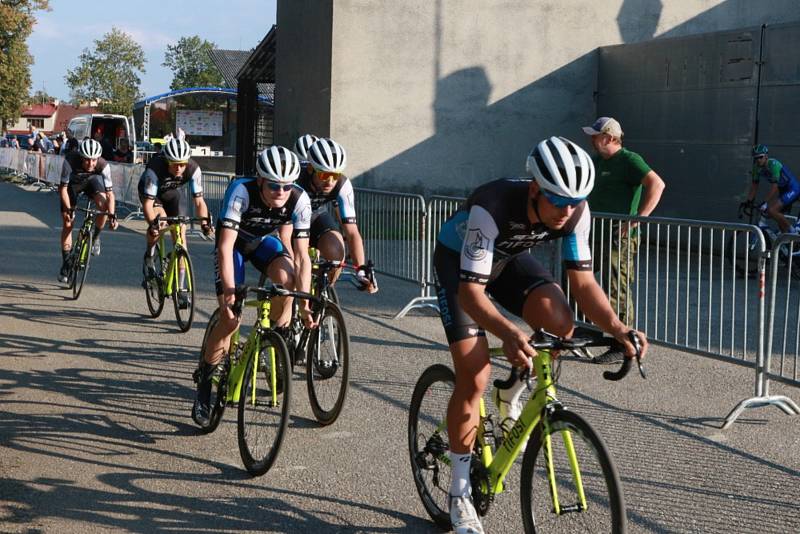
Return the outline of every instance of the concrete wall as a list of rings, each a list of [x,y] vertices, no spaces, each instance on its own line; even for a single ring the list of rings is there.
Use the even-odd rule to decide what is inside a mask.
[[[800,19],[797,0],[773,0],[769,2],[690,0],[510,0],[506,1],[406,0],[336,0],[332,14],[329,129],[312,130],[310,119],[288,119],[314,133],[331,135],[348,149],[350,173],[357,185],[409,191],[463,193],[492,178],[523,173],[525,155],[536,142],[547,135],[562,135],[585,143],[580,127],[594,119],[599,46],[641,41],[664,35],[673,36],[750,26],[766,22]],[[306,21],[286,17],[289,10],[300,12],[317,3],[310,0],[281,0],[278,4],[278,87],[276,127],[280,133],[300,133],[282,125],[285,104],[305,118],[307,113],[299,102],[280,101],[286,84],[296,84],[301,78],[296,71],[293,78],[281,76],[285,50],[298,45],[287,42]],[[306,59],[321,64],[313,50],[307,50]],[[325,72],[310,73],[320,85]],[[323,45],[318,52],[322,57],[328,52]]]
[[[291,148],[299,135],[312,132],[318,135],[329,135],[331,112],[331,60],[333,0],[280,0],[277,7],[277,34],[275,74],[280,83],[276,83],[275,98],[274,142]]]

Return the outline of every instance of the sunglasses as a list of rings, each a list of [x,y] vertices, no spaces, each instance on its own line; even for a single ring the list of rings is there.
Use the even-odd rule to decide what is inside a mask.
[[[340,174],[336,173],[325,172],[321,172],[317,171],[316,175],[321,181],[326,182],[332,182],[338,180]]]
[[[752,158],[755,160],[760,160],[765,158],[768,156],[761,154],[763,155],[757,155]]]
[[[574,207],[578,205],[585,200],[582,198],[571,198],[558,195],[554,194],[544,191],[542,191],[546,199],[554,206],[558,208],[570,207]]]
[[[293,184],[281,184],[273,182],[267,182],[267,186],[269,190],[273,192],[284,191],[290,191],[294,187]]]

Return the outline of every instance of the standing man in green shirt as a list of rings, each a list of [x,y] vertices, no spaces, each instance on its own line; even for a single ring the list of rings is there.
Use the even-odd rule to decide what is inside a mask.
[[[640,155],[627,149],[622,146],[623,131],[618,121],[610,117],[599,117],[591,126],[583,127],[583,132],[590,136],[592,145],[597,154],[594,158],[596,173],[595,186],[588,199],[592,212],[614,213],[637,216],[649,216],[656,207],[665,187],[665,183],[657,173],[653,171]],[[593,257],[599,260],[595,265],[595,269],[600,271],[601,284],[606,285],[612,306],[617,312],[621,321],[630,327],[635,320],[635,312],[630,289],[634,280],[635,258],[638,248],[638,236],[633,229],[637,223],[621,224],[619,232],[612,236],[607,229],[601,237],[599,230],[594,237]],[[623,354],[610,351],[595,359],[600,363],[613,363],[622,360]]]

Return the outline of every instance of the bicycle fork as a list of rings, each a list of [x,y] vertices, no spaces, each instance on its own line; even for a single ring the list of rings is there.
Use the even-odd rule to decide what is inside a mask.
[[[583,511],[587,510],[587,504],[579,464],[570,430],[561,430],[560,433],[571,471],[573,483],[578,497],[578,503],[562,506],[559,500],[552,448],[552,434],[548,416],[555,411],[562,408],[560,404],[554,403],[545,408],[548,413],[542,420],[543,450],[548,482],[553,508],[553,512],[557,515]]]

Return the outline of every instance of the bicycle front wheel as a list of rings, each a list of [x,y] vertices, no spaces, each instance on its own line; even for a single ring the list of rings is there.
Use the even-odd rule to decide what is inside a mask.
[[[577,414],[564,410],[556,410],[549,418],[549,432],[545,432],[542,423],[535,429],[525,452],[522,465],[520,498],[525,533],[567,532],[624,533],[626,528],[625,507],[623,493],[617,472],[606,446],[587,422]]]
[[[447,366],[438,364],[428,368],[418,380],[413,393],[409,411],[408,430],[408,442],[410,462],[414,481],[419,495],[428,514],[440,528],[449,530],[451,526],[449,511],[449,495],[451,475],[450,451],[446,420],[448,405],[453,392],[455,380],[454,372]]]
[[[77,250],[72,269],[74,269],[73,300],[77,300],[80,295],[88,274],[93,238],[92,230],[80,237]]]
[[[164,307],[165,299],[163,288],[163,267],[159,245],[156,245],[155,253],[153,257],[154,277],[149,279],[145,279],[145,291],[148,308],[152,317],[155,318],[160,315]],[[145,261],[142,272],[147,273],[147,265]]]
[[[175,251],[176,257],[176,268],[173,273],[172,292],[174,309],[178,325],[181,332],[187,332],[191,327],[194,314],[194,284],[192,264],[187,251],[183,249],[179,249]]]
[[[345,400],[349,378],[349,340],[342,312],[336,304],[328,301],[321,316],[318,328],[313,331],[308,342],[306,373],[308,392],[312,410],[317,421],[324,425],[329,425],[337,419],[342,409]]]
[[[239,397],[238,414],[238,441],[241,458],[248,472],[256,476],[262,475],[268,471],[275,461],[287,429],[289,416],[289,406],[291,395],[291,365],[287,348],[281,336],[270,330],[260,336],[260,352],[254,352],[248,361]]]

